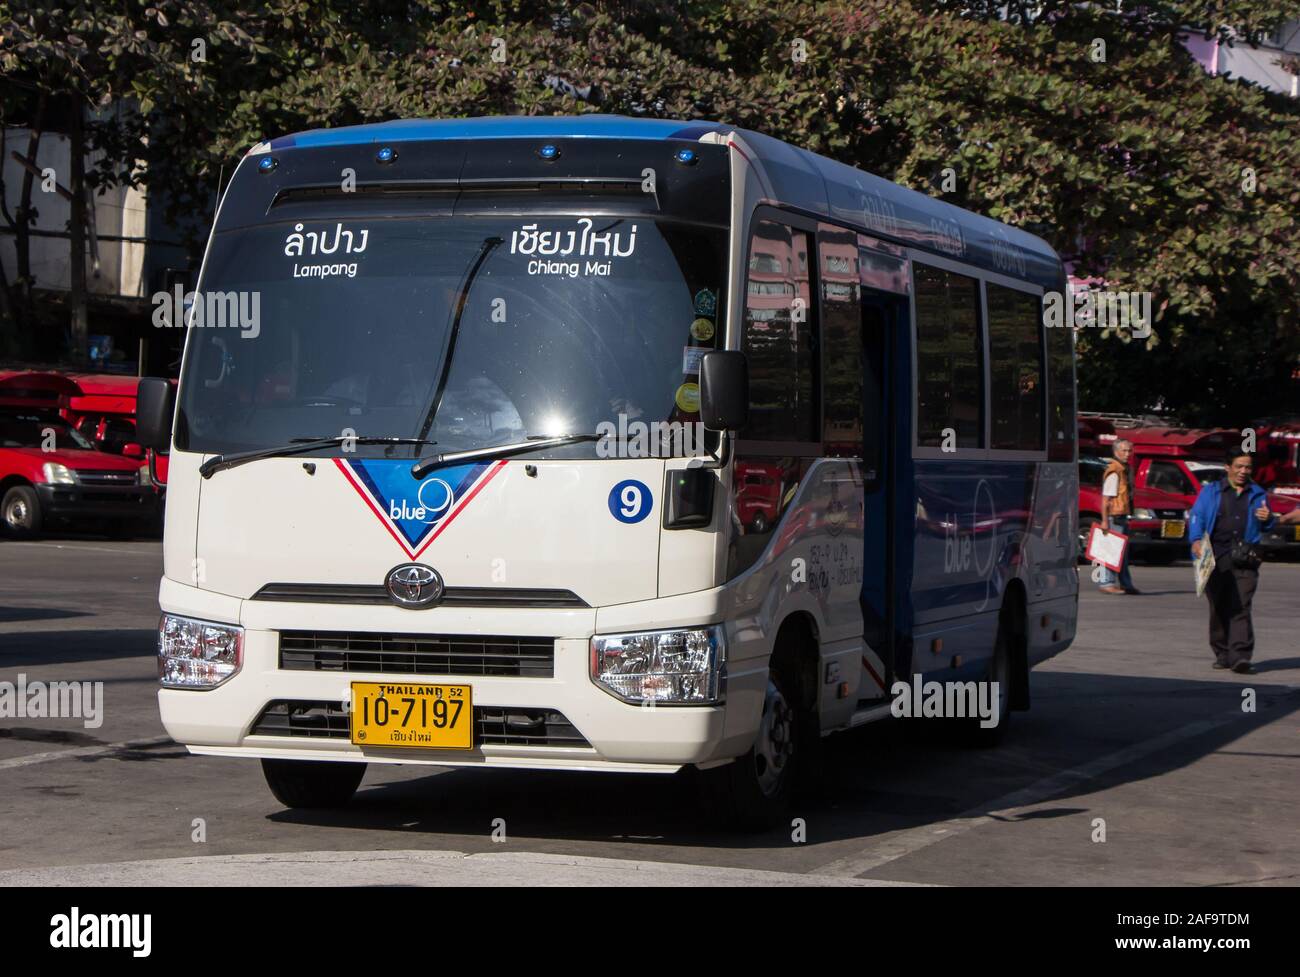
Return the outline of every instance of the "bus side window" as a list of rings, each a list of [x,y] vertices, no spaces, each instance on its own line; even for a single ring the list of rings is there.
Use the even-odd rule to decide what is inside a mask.
[[[817,442],[820,428],[816,398],[817,368],[810,275],[808,234],[777,222],[763,219],[755,224],[751,243],[746,296],[743,347],[749,362],[750,418],[743,437],[752,441]]]
[[[1074,333],[1071,327],[1046,328],[1048,367],[1048,461],[1072,461],[1074,457],[1074,446],[1077,435],[1075,403],[1074,352]]]
[[[823,357],[823,456],[861,458],[863,453],[863,342],[857,242],[855,233],[823,224],[818,232],[821,297],[821,329]]]
[[[987,282],[986,289],[990,368],[991,447],[995,449],[1036,451],[1043,450],[1043,332],[1041,324],[1041,300],[1037,295]]]
[[[953,430],[956,448],[983,448],[983,345],[980,333],[979,282],[974,278],[914,262],[916,325],[917,427],[916,444],[922,447],[944,447],[949,441],[944,432]]]

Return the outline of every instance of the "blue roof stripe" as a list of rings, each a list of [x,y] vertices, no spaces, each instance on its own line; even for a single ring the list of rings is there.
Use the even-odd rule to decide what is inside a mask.
[[[602,138],[658,140],[675,139],[697,140],[706,133],[731,128],[718,123],[625,117],[608,115],[591,114],[578,116],[489,117],[431,120],[403,120],[311,131],[276,138],[271,141],[272,151],[294,147],[311,147],[353,145],[422,140],[473,138],[478,139],[509,138]]]

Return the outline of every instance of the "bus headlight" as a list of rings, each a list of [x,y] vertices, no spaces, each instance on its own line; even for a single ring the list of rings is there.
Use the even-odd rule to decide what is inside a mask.
[[[591,639],[591,675],[594,682],[620,699],[635,703],[650,702],[706,705],[721,702],[725,692],[725,643],[721,625],[703,628],[597,635]]]
[[[209,689],[220,685],[236,674],[242,665],[243,628],[172,615],[164,613],[159,625],[158,663],[160,683],[165,687],[183,689]]]
[[[74,472],[67,467],[59,463],[47,462],[42,467],[42,472],[46,483],[60,485],[77,485],[77,478]]]

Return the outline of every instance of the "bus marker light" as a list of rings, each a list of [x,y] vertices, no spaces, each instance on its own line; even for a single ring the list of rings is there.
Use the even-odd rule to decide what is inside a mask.
[[[381,164],[387,164],[393,162],[397,156],[396,151],[390,147],[382,147],[376,154],[376,161]]]
[[[275,169],[277,165],[277,161],[274,157],[267,156],[260,160],[258,164],[258,168],[261,173],[266,174]]]

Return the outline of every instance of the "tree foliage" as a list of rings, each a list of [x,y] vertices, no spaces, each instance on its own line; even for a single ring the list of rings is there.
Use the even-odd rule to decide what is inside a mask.
[[[218,179],[251,144],[280,133],[403,117],[602,112],[722,120],[769,133],[1039,234],[1056,247],[1078,275],[1153,294],[1159,318],[1146,342],[1097,331],[1080,336],[1083,403],[1108,410],[1162,403],[1198,419],[1240,420],[1274,409],[1300,409],[1296,368],[1300,346],[1300,180],[1300,113],[1294,100],[1202,71],[1178,40],[1187,27],[1226,40],[1260,38],[1298,10],[1275,0],[1147,3],[1128,13],[1101,5],[911,0],[558,3],[539,0],[465,2],[273,0],[252,6],[219,0],[83,3],[55,10],[22,0],[0,5],[0,66],[22,85],[73,93],[93,106],[123,99],[137,108],[97,126],[91,137],[106,151],[100,180],[143,180],[198,232],[210,216]],[[23,97],[5,91],[6,115]]]

